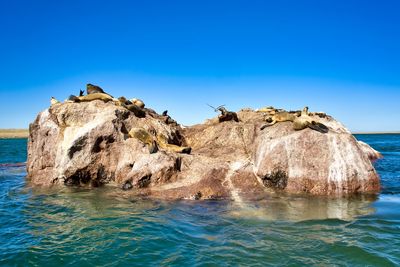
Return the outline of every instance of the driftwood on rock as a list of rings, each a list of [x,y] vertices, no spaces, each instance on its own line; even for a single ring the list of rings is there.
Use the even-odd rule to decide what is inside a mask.
[[[35,185],[50,185],[95,187],[109,184],[119,190],[156,198],[171,199],[215,199],[224,198],[237,200],[248,199],[258,199],[271,192],[302,193],[317,195],[336,195],[356,193],[374,193],[380,190],[379,178],[371,162],[377,155],[367,144],[358,142],[352,134],[340,123],[331,117],[309,114],[315,121],[324,125],[330,130],[325,134],[308,128],[300,131],[293,129],[292,122],[281,122],[260,131],[261,126],[265,124],[264,114],[247,109],[236,113],[237,119],[222,122],[218,119],[194,126],[183,128],[177,123],[167,123],[166,118],[167,114],[161,115],[148,108],[140,108],[140,115],[136,108],[130,109],[110,101],[93,100],[89,102],[71,103],[61,103],[54,105],[40,113],[30,127],[27,168],[29,181]],[[146,133],[144,137],[132,138],[132,129],[144,129]],[[180,148],[191,147],[191,154],[178,153]],[[156,149],[148,149],[154,145],[153,141],[158,144]]]

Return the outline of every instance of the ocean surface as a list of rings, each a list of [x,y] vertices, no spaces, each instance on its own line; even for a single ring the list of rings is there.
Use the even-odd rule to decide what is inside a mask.
[[[144,200],[124,197],[106,187],[93,190],[62,188],[47,190],[31,187],[25,180],[26,171],[24,165],[18,164],[26,161],[26,139],[0,139],[0,266],[217,266],[300,266],[400,266],[400,135],[356,135],[358,139],[368,143],[385,156],[374,165],[381,176],[383,188],[380,196],[362,196],[335,199],[312,197],[272,196],[260,203],[236,203],[225,201],[186,201],[168,202]]]

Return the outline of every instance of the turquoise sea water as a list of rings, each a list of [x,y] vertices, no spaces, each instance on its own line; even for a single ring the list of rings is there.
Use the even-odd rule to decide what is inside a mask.
[[[61,265],[86,266],[258,266],[272,265],[277,266],[395,266],[400,264],[400,135],[358,135],[357,139],[365,141],[384,154],[385,158],[375,163],[382,180],[383,190],[379,196],[362,196],[335,199],[286,196],[268,196],[265,201],[254,203],[235,203],[224,201],[187,201],[167,202],[144,200],[125,197],[115,190],[106,187],[93,190],[62,188],[47,190],[32,187],[25,182],[26,168],[17,164],[26,161],[26,139],[0,140],[0,266],[57,266]]]

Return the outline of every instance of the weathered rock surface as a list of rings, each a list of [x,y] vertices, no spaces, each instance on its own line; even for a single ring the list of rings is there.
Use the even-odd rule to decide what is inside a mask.
[[[362,141],[358,141],[359,145],[362,150],[364,154],[366,154],[371,161],[375,161],[379,159],[383,158],[382,154],[364,142]]]
[[[344,126],[330,117],[315,119],[329,127],[330,131],[325,134],[309,129],[298,131],[293,130],[291,122],[282,122],[261,131],[260,128],[263,124],[263,114],[250,110],[244,110],[237,112],[240,122],[231,121],[218,123],[218,119],[210,120],[203,124],[183,128],[175,124],[167,124],[165,118],[146,108],[145,118],[138,118],[130,111],[111,102],[105,103],[99,100],[89,102],[56,104],[40,113],[30,127],[27,170],[29,180],[36,185],[56,185],[96,187],[107,184],[117,186],[118,190],[126,189],[133,193],[157,198],[172,199],[209,199],[228,198],[236,200],[263,198],[267,192],[307,193],[317,195],[335,195],[355,193],[374,193],[380,190],[379,178],[371,162],[373,151],[367,144],[358,142]],[[191,155],[180,154],[160,148],[158,152],[150,154],[149,149],[139,140],[129,137],[128,132],[135,127],[141,127],[156,135],[161,134],[167,137],[170,144],[193,147]]]

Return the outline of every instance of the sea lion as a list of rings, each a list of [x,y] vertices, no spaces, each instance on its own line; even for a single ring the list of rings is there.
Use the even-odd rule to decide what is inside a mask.
[[[135,138],[139,140],[148,146],[150,154],[155,153],[158,151],[158,147],[161,147],[163,149],[177,153],[183,153],[190,154],[191,152],[191,147],[183,147],[171,144],[168,143],[168,139],[163,134],[159,134],[155,137],[146,130],[143,128],[133,128],[129,131],[129,135],[131,138]]]
[[[306,128],[309,128],[322,133],[327,133],[329,130],[330,129],[323,124],[315,121],[311,119],[304,116],[302,116],[295,118],[295,120],[293,122],[293,129],[297,131],[302,130]]]
[[[86,85],[87,94],[101,93],[105,94],[105,91],[100,87],[96,85],[90,84],[90,83]]]
[[[301,112],[301,116],[309,116],[309,110],[308,106],[305,106]]]
[[[153,136],[147,131],[143,128],[133,128],[129,131],[129,135],[131,138],[135,138],[139,140],[148,146],[149,152],[151,154],[156,153],[158,150],[158,146],[156,141],[155,141]]]
[[[160,147],[164,149],[172,151],[177,153],[190,154],[192,149],[190,148],[192,147],[186,147],[178,146],[173,144],[169,144],[168,141],[167,137],[162,134],[158,134],[157,136],[157,140]]]
[[[264,107],[257,110],[258,111],[256,112],[267,113],[272,115],[276,113],[276,109],[275,108],[271,106],[266,106],[268,107]]]
[[[85,96],[81,96],[76,98],[80,101],[78,102],[86,102],[96,100],[101,100],[105,102],[113,101],[114,99],[110,95],[103,93],[92,93]]]
[[[79,96],[83,96],[84,95],[84,91],[82,90],[80,90]]]
[[[291,121],[292,122],[298,117],[296,113],[290,113],[285,111],[283,112],[279,112],[273,115],[266,118],[266,122],[268,122],[268,124],[264,125],[261,130],[262,130],[266,127],[271,126],[279,122]]]
[[[164,110],[166,111],[163,111],[162,116],[168,116],[168,110]]]
[[[125,109],[126,108],[130,111],[134,113],[136,117],[141,118],[142,118],[146,117],[146,113],[144,109],[134,104],[129,104],[131,105],[125,105]]]
[[[297,131],[302,130],[308,128],[318,131],[322,133],[326,133],[330,130],[324,124],[317,122],[311,118],[309,114],[308,107],[306,107],[300,112],[296,112],[290,113],[285,111],[283,112],[279,112],[274,115],[270,116],[266,118],[267,124],[261,127],[261,131],[262,130],[277,123],[278,122],[282,122],[289,121],[293,122],[293,129]]]
[[[135,105],[143,109],[145,106],[144,102],[141,100],[136,98],[132,98],[131,100],[130,98],[130,102]]]
[[[60,102],[56,99],[53,97],[51,97],[50,104],[51,102],[51,106],[56,105],[54,104],[59,104]]]
[[[236,112],[228,111],[225,107],[221,106],[219,106],[216,110],[220,111],[221,113],[218,117],[219,122],[232,121],[239,122],[239,120]]]
[[[118,101],[122,104],[128,105],[133,104],[131,101],[126,99],[126,98],[122,96],[118,98]]]

